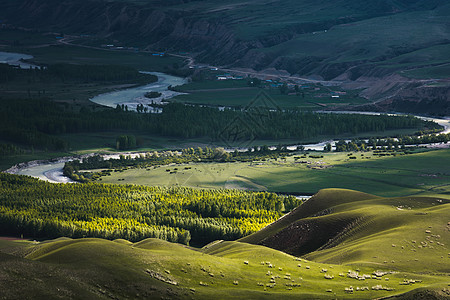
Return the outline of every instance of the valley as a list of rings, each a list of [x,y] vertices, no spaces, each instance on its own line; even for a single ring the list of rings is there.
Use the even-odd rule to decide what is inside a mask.
[[[0,2],[0,299],[347,299],[370,299],[441,300],[450,298],[449,278],[450,270],[450,141],[449,4],[443,0],[317,1],[265,0],[220,2],[209,0],[5,0]]]
[[[323,190],[304,204],[277,222],[253,235],[238,241],[218,241],[196,250],[156,239],[147,239],[137,243],[131,243],[124,240],[78,239],[72,240],[67,238],[44,242],[0,241],[2,259],[0,265],[7,274],[2,282],[9,283],[9,290],[27,281],[23,271],[18,272],[17,266],[25,267],[29,276],[37,276],[41,279],[40,283],[22,290],[25,296],[31,293],[44,297],[77,297],[100,298],[107,296],[143,298],[162,296],[179,299],[198,298],[270,298],[277,297],[301,299],[321,299],[338,298],[361,299],[396,296],[406,300],[421,297],[428,299],[444,299],[448,296],[447,281],[448,224],[448,200],[437,197],[382,198],[367,194],[346,190]],[[285,251],[300,254],[306,249],[310,253],[304,257],[292,256],[254,243],[266,245],[276,244]],[[323,226],[344,229],[334,235],[324,236]],[[286,239],[285,234],[296,235],[299,229],[303,232],[301,239]],[[384,221],[393,217],[397,220],[395,224]],[[332,209],[317,216],[325,208]],[[288,240],[299,244],[285,244]],[[329,242],[317,249],[322,244],[329,238]]]

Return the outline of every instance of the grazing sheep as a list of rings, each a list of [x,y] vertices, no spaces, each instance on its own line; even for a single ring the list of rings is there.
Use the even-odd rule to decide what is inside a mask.
[[[352,286],[348,287],[345,287],[344,291],[348,293],[353,293],[354,290]]]

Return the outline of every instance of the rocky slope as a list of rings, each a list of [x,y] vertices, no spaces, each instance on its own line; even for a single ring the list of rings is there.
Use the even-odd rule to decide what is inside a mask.
[[[90,34],[102,37],[110,37],[129,43],[139,43],[151,49],[158,50],[187,51],[197,53],[200,59],[207,62],[230,64],[255,68],[262,68],[272,66],[295,73],[314,69],[309,64],[317,64],[320,60],[312,54],[310,59],[295,61],[286,56],[275,56],[261,52],[257,56],[248,52],[252,49],[263,49],[279,45],[300,35],[326,30],[340,24],[350,24],[356,21],[384,15],[435,7],[444,1],[437,0],[425,2],[421,0],[411,1],[401,1],[379,0],[377,4],[364,5],[354,0],[342,0],[334,5],[324,4],[301,8],[307,10],[299,17],[295,16],[301,11],[293,11],[287,20],[281,19],[278,25],[265,20],[278,13],[283,15],[305,3],[286,0],[271,1],[263,0],[226,7],[210,1],[158,1],[136,2],[132,1],[68,0],[24,0],[14,1],[10,0],[1,5],[3,22],[25,27],[74,34]],[[359,63],[355,62],[340,64],[326,64],[320,62],[321,67],[317,71],[328,77],[341,74],[344,70]],[[241,29],[248,34],[240,34]],[[281,21],[290,21],[282,25]],[[339,13],[332,12],[339,9]]]
[[[339,79],[356,83],[354,88],[366,88],[364,81],[370,85],[377,84],[378,88],[366,91],[364,95],[369,99],[380,100],[391,99],[404,89],[413,86],[397,83],[410,80],[397,76],[392,87],[388,84],[380,90],[380,80],[385,82],[392,79],[395,73],[413,67],[417,68],[435,62],[441,63],[449,60],[448,51],[433,52],[437,46],[450,46],[449,29],[445,21],[450,9],[447,1],[441,0],[426,1],[422,0],[406,1],[380,0],[368,3],[352,0],[339,0],[332,3],[315,3],[287,0],[233,1],[230,5],[209,0],[195,1],[181,0],[163,1],[155,0],[145,1],[123,0],[110,1],[98,0],[7,0],[0,4],[0,22],[27,28],[78,35],[89,35],[99,40],[111,41],[156,51],[189,52],[199,62],[231,67],[241,67],[257,70],[272,68],[303,76],[321,77],[326,80]],[[428,101],[437,101],[448,96],[442,89],[436,89],[432,92],[426,92]],[[406,94],[395,99],[412,98]],[[418,96],[424,94],[421,90],[414,93]],[[390,33],[389,28],[398,28]]]

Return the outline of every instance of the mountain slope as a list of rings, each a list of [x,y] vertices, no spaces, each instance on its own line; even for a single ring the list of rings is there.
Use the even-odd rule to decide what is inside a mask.
[[[442,0],[426,1],[403,1],[381,0],[363,3],[355,0],[343,0],[328,2],[293,1],[289,0],[232,1],[225,4],[210,0],[202,1],[173,1],[164,3],[160,1],[106,1],[87,0],[83,1],[67,0],[62,2],[55,0],[22,0],[20,1],[6,1],[3,5],[3,22],[42,30],[61,31],[71,34],[89,34],[120,39],[129,43],[140,43],[156,49],[179,50],[199,53],[199,58],[209,62],[220,63],[234,63],[241,66],[257,67],[261,68],[269,66],[283,67],[283,61],[309,60],[315,61],[324,66],[330,63],[317,61],[333,58],[337,50],[342,53],[342,46],[338,46],[343,38],[349,46],[353,47],[348,38],[356,33],[351,32],[352,26],[342,36],[337,29],[327,36],[327,43],[335,46],[317,49],[319,36],[311,37],[313,33],[329,30],[340,24],[353,24],[358,21],[368,20],[368,24],[362,23],[355,28],[361,27],[363,31],[371,30],[370,34],[377,35],[386,33],[385,28],[373,28],[370,19],[382,26],[386,25],[395,28],[395,19],[385,21],[376,19],[381,16],[400,16],[406,27],[413,24],[424,15],[439,11],[444,12],[440,7],[447,2]],[[427,43],[448,42],[448,39],[438,36]],[[288,53],[282,54],[274,48],[277,44]],[[253,48],[258,52],[257,61],[251,59],[254,55]],[[294,69],[288,70],[292,73],[301,73],[302,69]],[[393,41],[389,38],[384,40],[388,47]],[[413,19],[407,16],[411,12],[417,12]],[[354,57],[352,61],[357,62],[363,57]],[[304,58],[297,55],[304,51]],[[347,27],[337,26],[341,31]],[[385,54],[388,48],[377,56]],[[325,53],[315,53],[326,49]],[[435,22],[442,24],[437,18]],[[422,33],[417,38],[424,37]],[[356,47],[365,47],[361,44]]]
[[[360,299],[384,297],[412,292],[415,296],[417,290],[440,295],[445,284],[445,276],[416,274],[407,272],[391,273],[387,267],[386,273],[368,276],[376,270],[372,268],[360,267],[357,272],[367,275],[364,281],[346,276],[349,268],[353,270],[355,266],[324,264],[297,258],[269,248],[236,242],[220,242],[209,245],[201,249],[191,249],[164,241],[155,239],[149,239],[133,244],[121,240],[109,241],[98,239],[82,239],[74,240],[67,239],[37,243],[9,242],[0,241],[0,268],[2,276],[0,283],[3,299],[13,299],[19,290],[22,298],[60,297],[78,299],[132,298],[137,299],[161,298],[166,299],[271,299],[275,298],[292,299],[328,299],[332,297]],[[2,252],[11,252],[15,245],[28,255],[13,256]],[[406,285],[402,283],[405,278],[412,278],[418,282]],[[354,292],[348,292],[349,285],[355,287]]]
[[[436,272],[449,273],[448,254],[450,238],[450,225],[448,217],[450,213],[450,201],[437,197],[415,197],[383,198],[342,190],[329,189],[321,191],[309,201],[269,227],[239,241],[263,245],[295,255],[302,255],[306,258],[325,263],[354,264],[376,267],[387,266],[394,269],[408,271],[420,269],[424,272]]]
[[[450,53],[450,28],[448,22],[450,15],[450,6],[446,0],[425,1],[383,0],[364,2],[353,0],[323,1],[266,0],[252,1],[235,0],[224,3],[211,0],[195,1],[154,1],[48,0],[7,0],[0,2],[0,22],[8,26],[19,26],[29,29],[68,34],[72,42],[97,46],[108,44],[117,44],[154,51],[180,52],[195,57],[196,61],[230,68],[242,68],[264,71],[282,70],[294,75],[321,79],[342,81],[347,88],[364,90],[361,95],[375,101],[385,101],[378,105],[359,108],[365,110],[390,110],[410,112],[427,112],[435,114],[448,114],[450,110]]]
[[[384,198],[354,191],[338,189],[326,189],[272,225],[240,241],[217,241],[197,249],[156,239],[146,239],[136,243],[120,240],[111,241],[92,238],[72,239],[64,238],[39,242],[0,238],[0,288],[3,299],[14,299],[19,290],[23,298],[51,298],[60,297],[78,299],[114,298],[227,299],[325,299],[334,298],[365,299],[393,297],[397,299],[447,299],[450,293],[448,289],[450,228],[450,200],[446,197],[411,197]],[[301,258],[289,255],[274,248],[297,254],[306,254]]]

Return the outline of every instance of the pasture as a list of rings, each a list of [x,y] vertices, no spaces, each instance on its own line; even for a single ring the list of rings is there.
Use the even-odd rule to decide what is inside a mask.
[[[130,169],[119,172],[114,172],[109,176],[102,177],[100,182],[107,183],[132,184],[152,186],[184,186],[204,188],[233,188],[253,190],[264,190],[283,193],[312,194],[321,189],[329,187],[354,189],[381,196],[393,196],[417,194],[423,195],[432,194],[445,194],[450,192],[448,166],[450,162],[450,150],[446,149],[405,155],[387,156],[374,156],[372,152],[352,153],[356,159],[350,159],[349,153],[320,153],[324,158],[311,158],[309,154],[305,159],[299,155],[287,157],[283,159],[262,161],[247,163],[240,162],[220,163],[195,163],[157,167],[146,169]]]
[[[8,242],[1,245],[0,252],[21,252],[28,254],[20,257],[2,253],[1,267],[7,271],[0,285],[8,293],[22,285],[21,294],[36,297],[66,297],[75,294],[90,298],[102,295],[121,297],[146,298],[163,297],[183,299],[240,299],[244,298],[265,299],[281,298],[286,299],[328,299],[332,297],[356,299],[381,297],[408,292],[418,288],[436,289],[446,283],[443,276],[416,274],[402,271],[386,275],[373,275],[376,270],[372,267],[347,266],[328,263],[318,263],[288,255],[265,247],[236,242],[225,242],[205,247],[199,251],[155,239],[149,239],[133,244],[123,240],[109,241],[98,239],[60,239],[55,241],[22,243]],[[366,274],[368,278],[362,281],[347,276],[354,273]],[[38,280],[32,287],[24,283],[31,274]],[[414,284],[401,284],[406,279],[414,279]],[[389,272],[391,268],[381,268]],[[55,275],[59,279],[54,281]]]
[[[305,85],[302,89],[301,84],[297,94],[292,87],[287,93],[282,93],[278,87],[274,87],[267,83],[263,83],[263,88],[251,87],[247,84],[247,79],[242,80],[205,80],[191,83],[177,87],[176,90],[187,94],[177,96],[169,100],[183,103],[208,105],[215,106],[238,107],[255,106],[266,106],[273,109],[282,108],[296,109],[308,111],[323,109],[328,106],[335,107],[367,103],[367,100],[362,98],[357,95],[357,91],[344,91],[337,87],[326,87],[319,85]],[[332,98],[333,92],[341,92],[345,95],[340,95],[339,98]],[[262,91],[266,95],[261,95]],[[268,99],[264,100],[267,95]]]

